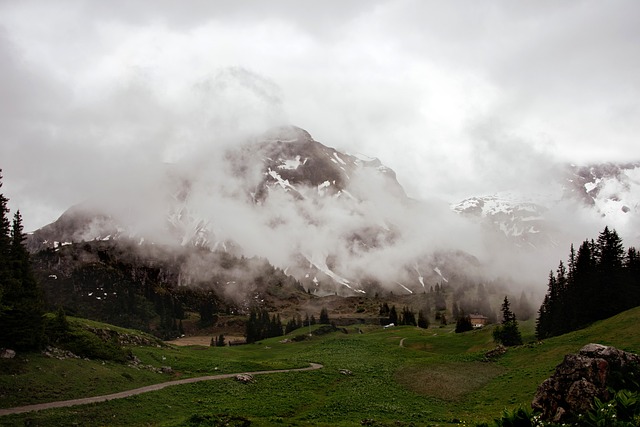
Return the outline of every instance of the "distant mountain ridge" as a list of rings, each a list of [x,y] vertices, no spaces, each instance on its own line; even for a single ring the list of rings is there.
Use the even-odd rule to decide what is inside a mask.
[[[222,199],[245,213],[249,212],[251,222],[265,222],[260,226],[262,231],[277,234],[280,229],[289,234],[291,226],[308,227],[325,237],[324,229],[333,234],[333,241],[318,249],[312,244],[306,247],[294,238],[291,242],[292,262],[286,269],[311,288],[320,288],[321,282],[339,285],[360,293],[360,287],[333,269],[339,251],[363,252],[393,241],[398,231],[383,215],[378,215],[369,200],[371,187],[387,200],[400,205],[410,202],[393,171],[374,158],[345,154],[314,140],[309,133],[297,127],[289,126],[274,129],[224,153],[224,161],[233,188],[225,187]],[[89,202],[71,207],[56,221],[34,232],[29,238],[28,247],[33,251],[84,241],[129,239],[144,244],[172,244],[201,246],[240,255],[244,253],[243,243],[218,225],[214,213],[202,209],[205,191],[201,188],[204,184],[179,165],[169,165],[166,176],[157,191],[165,191],[164,219],[153,221],[163,223],[161,232],[146,234],[131,227],[108,207]],[[324,212],[335,212],[335,219]],[[212,184],[224,186],[224,182]]]
[[[556,179],[560,192],[551,192],[533,195],[514,192],[503,192],[485,196],[472,197],[451,205],[452,210],[467,217],[475,219],[520,247],[556,246],[555,232],[547,214],[552,209],[560,204],[573,202],[592,211],[613,228],[624,228],[629,224],[640,219],[640,162],[618,164],[608,163],[583,166],[567,165]]]
[[[499,241],[501,250],[533,251],[559,247],[558,237],[562,231],[550,216],[560,203],[576,203],[612,221],[612,227],[634,221],[640,210],[640,163],[567,166],[557,178],[558,191],[533,195],[513,191],[473,197],[454,204],[446,212],[434,211],[432,206],[409,198],[397,180],[395,172],[374,158],[344,153],[315,141],[307,131],[291,125],[273,129],[220,153],[222,160],[208,171],[206,158],[198,170],[182,164],[167,165],[166,172],[157,184],[146,191],[157,196],[152,204],[142,198],[107,205],[92,201],[72,207],[56,221],[34,232],[29,238],[28,247],[33,251],[86,241],[109,241],[124,238],[142,245],[195,246],[239,256],[246,255],[264,257],[300,281],[307,290],[322,294],[341,292],[356,293],[386,289],[404,293],[421,292],[437,283],[461,283],[471,276],[481,281],[486,269],[472,251],[432,242],[433,229],[460,225],[492,242]]]

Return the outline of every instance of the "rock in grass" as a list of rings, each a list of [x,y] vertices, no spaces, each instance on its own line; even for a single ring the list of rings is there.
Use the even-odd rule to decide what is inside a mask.
[[[587,344],[576,354],[566,355],[562,363],[556,367],[555,373],[540,385],[532,403],[532,408],[542,413],[543,419],[558,422],[565,420],[570,416],[589,411],[595,396],[604,402],[612,397],[610,389],[616,391],[625,387],[624,378],[638,378],[640,374],[640,356],[611,347],[597,344]]]
[[[254,381],[254,379],[252,375],[246,374],[237,374],[235,377],[236,380],[244,384],[253,383]]]
[[[16,353],[14,350],[10,349],[0,349],[0,358],[5,359],[11,359],[15,358],[16,354]]]

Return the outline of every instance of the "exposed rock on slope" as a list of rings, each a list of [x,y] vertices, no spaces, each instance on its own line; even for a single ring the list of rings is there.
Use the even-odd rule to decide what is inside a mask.
[[[532,408],[541,412],[544,419],[560,422],[567,419],[567,417],[588,411],[591,407],[594,397],[607,402],[611,397],[609,388],[618,389],[622,386],[621,380],[632,375],[640,375],[640,356],[611,347],[597,344],[588,344],[581,349],[578,354],[572,354],[566,355],[564,361],[558,365],[554,374],[540,385],[532,404]]]

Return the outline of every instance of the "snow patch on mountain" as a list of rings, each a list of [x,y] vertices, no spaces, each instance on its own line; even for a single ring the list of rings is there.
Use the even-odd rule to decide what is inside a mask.
[[[290,189],[294,189],[294,188],[289,182],[289,180],[285,179],[282,178],[277,172],[272,170],[269,167],[267,174],[276,180],[276,181],[280,186],[280,187],[286,191]]]
[[[606,219],[607,223],[614,228],[623,228],[640,214],[640,163],[618,164],[607,163],[579,167],[574,165],[569,168],[565,186],[565,195],[581,201],[587,206],[591,205],[599,215]]]
[[[333,154],[335,158],[340,164],[345,165],[347,164],[339,157],[337,152],[334,152]]]
[[[433,270],[435,272],[442,278],[444,282],[448,283],[448,281],[443,275],[439,267],[434,267]]]
[[[342,277],[337,274],[331,270],[328,266],[326,262],[326,256],[318,254],[314,254],[310,256],[306,254],[302,254],[310,263],[314,267],[331,278],[337,283],[344,286],[353,291],[360,293],[366,293],[365,291],[354,287],[349,280]]]
[[[396,282],[396,284],[398,284],[400,286],[410,294],[413,294],[414,292],[401,283],[400,282]]]
[[[282,164],[277,166],[278,169],[291,170],[297,170],[300,165],[305,164],[308,159],[306,157],[304,161],[301,161],[301,157],[302,156],[298,155],[293,159],[289,159],[281,160]]]

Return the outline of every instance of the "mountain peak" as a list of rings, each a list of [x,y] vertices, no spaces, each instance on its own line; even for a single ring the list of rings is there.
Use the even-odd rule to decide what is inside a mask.
[[[269,129],[261,135],[260,139],[264,142],[305,142],[314,141],[311,135],[305,130],[296,126],[290,125],[284,125]]]

